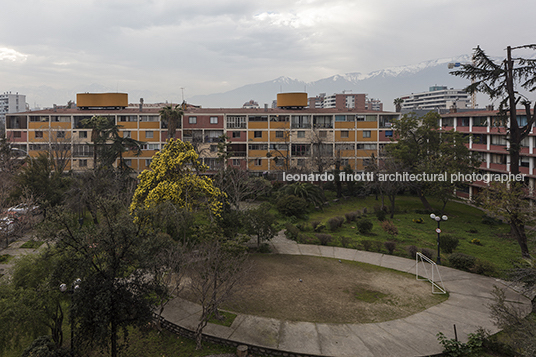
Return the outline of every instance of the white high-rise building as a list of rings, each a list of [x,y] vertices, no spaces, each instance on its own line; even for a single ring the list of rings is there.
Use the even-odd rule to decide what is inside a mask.
[[[0,95],[0,122],[5,123],[6,114],[13,113],[23,112],[27,110],[26,105],[26,96],[17,93],[13,94],[10,92],[6,92]]]
[[[470,99],[468,94],[464,91],[460,89],[449,89],[444,86],[434,86],[429,88],[429,92],[425,92],[402,96],[403,101],[402,106],[402,110],[420,110],[449,109],[453,108],[464,109],[470,107]]]

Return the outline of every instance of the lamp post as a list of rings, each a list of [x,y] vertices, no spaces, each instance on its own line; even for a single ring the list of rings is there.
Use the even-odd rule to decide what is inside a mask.
[[[447,221],[448,219],[449,218],[445,215],[441,216],[436,216],[434,213],[430,214],[430,218],[436,221],[437,221],[437,227],[436,231],[437,235],[437,264],[441,266],[440,249],[440,232],[441,234],[440,223],[442,221]]]
[[[71,298],[69,299],[71,300],[70,305],[70,314],[69,312],[70,322],[71,337],[70,346],[70,355],[74,357],[74,321],[72,308],[73,302],[73,294],[77,291],[78,291],[80,287],[81,280],[82,279],[78,278],[72,284],[70,289],[68,289],[67,284],[62,283],[59,288],[62,293],[69,293]]]

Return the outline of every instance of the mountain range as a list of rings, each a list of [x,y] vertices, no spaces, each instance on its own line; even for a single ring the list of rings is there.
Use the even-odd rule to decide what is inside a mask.
[[[267,104],[270,108],[278,93],[287,92],[307,92],[309,97],[313,97],[323,93],[329,95],[345,91],[351,93],[365,93],[370,98],[382,100],[385,110],[390,111],[394,110],[393,100],[404,95],[428,91],[429,87],[438,85],[452,88],[461,89],[469,85],[469,81],[449,74],[448,63],[468,63],[471,55],[464,55],[456,57],[426,61],[411,65],[392,67],[367,73],[354,72],[341,75],[336,75],[311,82],[307,82],[287,77],[280,77],[270,81],[246,85],[226,92],[186,97],[187,102],[207,108],[231,107],[241,107],[244,103],[254,100],[262,107]],[[47,86],[15,88],[19,93],[25,94],[30,108],[38,107],[43,105],[51,107],[51,103],[66,104],[68,100],[73,100],[79,89],[58,89]],[[131,89],[128,93],[130,103],[136,103],[139,98],[144,98],[146,103],[165,102],[171,93],[158,93],[144,89],[135,90]],[[97,84],[92,84],[84,87],[84,92],[115,92],[116,90]],[[476,98],[480,108],[488,104],[488,99],[483,95]]]
[[[188,102],[206,107],[240,107],[250,100],[255,100],[262,108],[266,103],[270,108],[278,93],[291,92],[307,92],[309,97],[313,97],[323,93],[328,95],[345,91],[356,94],[361,93],[367,93],[369,98],[380,99],[384,105],[384,110],[394,110],[393,99],[413,93],[418,93],[428,91],[429,87],[438,85],[451,88],[462,89],[471,83],[469,81],[449,74],[448,63],[468,63],[471,55],[464,55],[456,57],[426,61],[413,65],[393,67],[364,74],[359,72],[337,75],[311,82],[306,82],[286,77],[282,77],[266,82],[246,85],[227,92],[204,95],[199,95],[188,98]],[[487,104],[487,98],[483,96],[479,99],[481,108]]]

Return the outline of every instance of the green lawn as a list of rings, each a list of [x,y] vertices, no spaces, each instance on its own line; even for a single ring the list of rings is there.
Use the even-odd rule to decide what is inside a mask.
[[[395,255],[409,257],[406,247],[412,245],[421,248],[426,248],[436,251],[437,247],[437,223],[424,212],[422,204],[417,197],[404,195],[397,197],[396,203],[397,211],[392,221],[399,231],[398,235],[391,235],[383,230],[374,212],[381,204],[381,200],[376,201],[374,197],[343,199],[337,202],[331,201],[329,206],[325,207],[323,211],[317,211],[310,213],[307,220],[301,220],[295,223],[302,228],[302,235],[314,239],[315,234],[310,223],[315,221],[327,224],[328,220],[333,217],[340,216],[344,218],[344,214],[350,212],[367,208],[367,212],[365,216],[373,222],[374,226],[370,235],[359,234],[355,222],[345,222],[342,227],[333,232],[327,227],[321,232],[332,235],[333,239],[328,245],[341,246],[346,245],[351,248],[364,249],[363,241],[370,241],[377,242],[371,250],[388,253],[387,249],[383,246],[383,242],[390,241],[396,242]],[[496,270],[490,274],[500,276],[501,272],[512,267],[512,261],[518,261],[521,257],[520,248],[515,240],[507,236],[510,228],[507,224],[489,225],[482,223],[484,212],[477,208],[458,202],[449,202],[446,207],[447,221],[441,223],[442,235],[447,234],[459,238],[459,244],[455,252],[467,254],[475,257],[484,262],[491,263]],[[430,200],[433,207],[437,209],[436,214],[440,213],[441,203]],[[443,261],[448,262],[448,254],[442,252],[441,256]],[[476,238],[481,241],[481,245],[472,244],[471,241]],[[424,222],[420,224],[416,223],[412,220],[421,218]]]

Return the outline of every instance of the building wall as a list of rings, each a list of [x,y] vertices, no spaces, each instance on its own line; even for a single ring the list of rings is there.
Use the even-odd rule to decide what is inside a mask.
[[[206,109],[196,108],[186,110],[181,124],[177,130],[175,137],[194,143],[205,163],[213,169],[217,169],[217,144],[221,135],[226,135],[235,155],[230,157],[231,165],[259,173],[281,171],[289,168],[288,162],[293,170],[315,170],[313,163],[316,155],[331,164],[338,157],[353,168],[363,170],[363,160],[367,160],[372,153],[378,156],[379,142],[390,142],[380,131],[384,132],[380,125],[386,118],[398,118],[399,114],[355,109],[305,109],[299,110],[273,109]],[[142,111],[133,108],[97,110],[67,109],[58,109],[10,114],[7,123],[7,130],[13,141],[32,155],[36,155],[54,141],[58,133],[62,140],[72,145],[71,167],[76,171],[93,167],[93,155],[91,143],[91,129],[83,129],[81,122],[95,115],[105,116],[120,126],[120,134],[144,142],[141,156],[135,156],[131,153],[125,153],[129,166],[138,171],[148,168],[153,154],[162,148],[167,138],[167,128],[160,121],[158,108],[147,108]],[[323,149],[320,153],[315,148],[322,144]],[[366,149],[357,145],[367,143]]]

